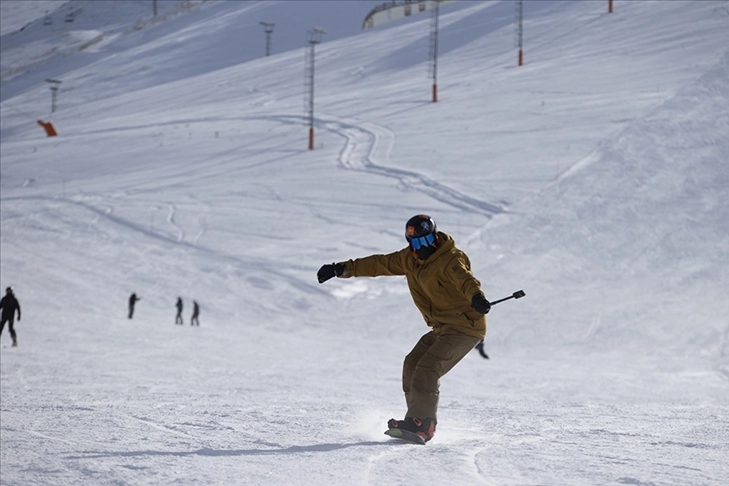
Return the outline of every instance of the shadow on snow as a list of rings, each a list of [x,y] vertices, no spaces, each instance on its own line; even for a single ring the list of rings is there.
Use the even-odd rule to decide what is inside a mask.
[[[349,443],[331,444],[324,444],[304,446],[293,446],[284,448],[264,449],[246,449],[230,450],[226,449],[220,450],[206,448],[190,451],[164,451],[148,450],[140,451],[98,452],[92,451],[84,452],[77,456],[67,456],[66,459],[91,459],[109,457],[129,457],[152,456],[244,456],[271,455],[278,455],[293,454],[315,452],[328,452],[340,450],[352,447],[367,446],[377,446],[397,444],[408,445],[401,441],[391,441],[365,441]]]

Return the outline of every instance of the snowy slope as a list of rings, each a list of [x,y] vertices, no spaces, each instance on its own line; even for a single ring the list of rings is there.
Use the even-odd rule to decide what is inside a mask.
[[[615,12],[607,15],[606,2],[525,2],[525,66],[516,67],[513,2],[458,2],[441,8],[438,103],[431,103],[428,70],[429,15],[360,33],[361,20],[377,2],[160,2],[159,19],[149,18],[149,2],[67,2],[56,10],[52,28],[3,0],[0,166],[0,289],[12,284],[23,307],[23,320],[16,324],[20,346],[12,349],[5,330],[0,351],[0,481],[4,484],[499,484],[722,484],[729,471],[729,305],[724,297],[729,267],[729,169],[729,2],[615,2]],[[430,213],[469,255],[488,297],[495,300],[523,287],[528,297],[497,305],[489,315],[488,362],[474,352],[443,379],[438,434],[425,448],[390,443],[381,433],[386,419],[404,413],[399,381],[401,360],[425,330],[400,278],[358,279],[317,284],[314,274],[323,263],[403,248],[403,222],[420,212]],[[305,32],[317,24],[330,31],[316,50],[316,150],[308,151],[303,91]],[[173,325],[176,296],[184,298],[186,320],[194,298],[202,307],[200,328]],[[275,22],[274,55],[262,58],[265,38],[258,21]],[[61,79],[57,111],[51,115],[47,78]],[[10,5],[35,23],[7,26],[6,7]],[[126,318],[126,300],[132,291],[141,296],[133,321]],[[61,136],[47,139],[37,120],[52,120]],[[68,11],[79,12],[71,26],[61,21]]]

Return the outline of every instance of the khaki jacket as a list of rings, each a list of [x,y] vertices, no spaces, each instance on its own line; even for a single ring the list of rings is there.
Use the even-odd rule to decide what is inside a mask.
[[[439,232],[440,248],[425,261],[417,258],[408,247],[393,253],[382,255],[375,255],[341,262],[346,268],[341,278],[405,275],[415,306],[420,310],[427,325],[433,328],[433,332],[440,333],[443,328],[449,328],[484,340],[486,332],[486,317],[471,307],[471,300],[473,296],[482,292],[480,282],[473,276],[468,256],[456,247],[453,239],[443,232]]]

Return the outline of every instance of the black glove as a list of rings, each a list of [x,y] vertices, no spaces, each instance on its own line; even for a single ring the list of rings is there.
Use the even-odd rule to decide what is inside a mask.
[[[318,282],[323,283],[328,280],[336,276],[338,277],[342,275],[345,268],[343,264],[333,263],[331,264],[323,265],[317,273]]]
[[[486,314],[490,311],[491,305],[489,301],[485,297],[483,294],[477,294],[472,297],[471,306],[478,312],[482,314]]]

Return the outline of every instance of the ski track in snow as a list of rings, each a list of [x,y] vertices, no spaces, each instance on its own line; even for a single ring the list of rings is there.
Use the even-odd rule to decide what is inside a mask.
[[[27,432],[31,435],[44,439],[61,442],[72,446],[77,446],[78,444],[74,442],[70,441],[57,437],[50,436],[33,430],[28,430]]]
[[[346,168],[398,179],[403,187],[419,191],[437,200],[463,210],[477,212],[489,217],[506,211],[503,207],[489,202],[476,199],[437,182],[417,172],[389,167],[375,163],[378,159],[388,163],[390,159],[390,154],[396,138],[395,133],[390,129],[371,122],[361,122],[328,116],[326,117],[317,117],[321,126],[344,137],[347,141],[340,154],[339,161],[341,166]]]
[[[477,199],[438,182],[414,171],[391,167],[382,164],[390,162],[390,155],[396,140],[396,134],[390,129],[372,122],[353,120],[327,115],[315,117],[315,126],[340,135],[345,141],[339,156],[339,165],[344,168],[397,179],[405,190],[414,190],[419,191],[441,202],[462,210],[482,214],[488,217],[506,212],[506,207],[494,203]],[[84,135],[105,134],[122,131],[135,131],[144,129],[193,124],[259,120],[272,121],[290,125],[303,125],[307,123],[306,117],[299,115],[282,114],[276,115],[237,117],[207,117],[178,119],[152,125],[137,125],[84,132]],[[197,167],[190,171],[198,173],[201,168]],[[167,220],[174,224],[170,216]]]
[[[134,415],[129,415],[133,418],[151,427],[156,429],[176,436],[180,436],[190,438],[194,438],[194,436],[185,432],[178,430],[174,427],[159,423],[151,419],[143,417],[139,417]]]
[[[178,243],[184,241],[185,233],[181,226],[176,223],[175,220],[176,207],[174,203],[168,203],[168,209],[167,222],[171,224],[177,231],[177,236],[176,240]]]
[[[114,224],[166,244],[176,245],[186,249],[199,251],[209,255],[214,255],[224,262],[231,262],[235,268],[246,268],[249,275],[259,272],[269,275],[274,275],[279,280],[307,294],[314,293],[319,294],[327,292],[310,282],[301,280],[290,274],[280,271],[276,262],[252,257],[248,258],[238,255],[226,254],[197,245],[196,238],[191,242],[184,241],[184,233],[174,222],[174,205],[168,205],[169,212],[166,221],[178,229],[178,237],[173,237],[153,231],[142,225],[113,214],[113,208],[101,209],[86,202],[65,198],[38,196],[22,196],[16,197],[2,198],[2,201],[47,201],[60,202],[79,207],[92,212],[97,216],[95,224],[102,218]],[[144,263],[150,268],[155,268],[159,276],[164,273],[161,267],[154,258],[150,258]],[[253,284],[255,277],[249,277],[249,282]]]

